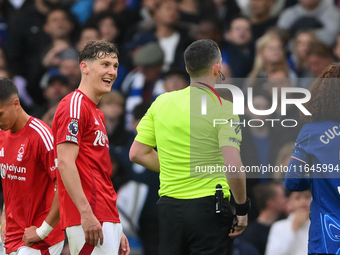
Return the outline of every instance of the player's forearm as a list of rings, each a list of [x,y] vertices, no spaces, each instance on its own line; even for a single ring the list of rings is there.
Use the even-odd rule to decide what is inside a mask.
[[[83,190],[81,183],[80,177],[75,162],[69,163],[67,163],[64,161],[58,159],[58,169],[60,173],[64,186],[72,200],[76,206],[80,213],[80,214],[88,212],[92,212],[92,210]]]
[[[56,226],[60,219],[59,214],[59,206],[58,195],[58,191],[55,191],[55,193],[51,206],[50,210],[46,218],[45,217],[45,222],[51,226],[53,228]]]

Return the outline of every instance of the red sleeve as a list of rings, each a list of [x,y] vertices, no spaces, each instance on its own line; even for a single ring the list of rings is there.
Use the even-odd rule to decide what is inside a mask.
[[[34,139],[36,143],[39,143],[34,147],[38,149],[37,154],[38,156],[39,154],[39,161],[42,166],[42,169],[44,169],[52,179],[56,179],[56,171],[55,173],[56,167],[55,168],[56,163],[55,158],[52,132],[49,126],[42,121],[35,118],[29,124],[31,128],[35,130],[34,135]]]
[[[86,106],[83,99],[83,95],[79,92],[75,92],[64,100],[59,104],[58,110],[55,116],[55,126],[53,126],[53,133],[55,137],[56,141],[55,145],[65,142],[72,142],[81,145],[81,138],[86,126],[86,120],[85,116]]]

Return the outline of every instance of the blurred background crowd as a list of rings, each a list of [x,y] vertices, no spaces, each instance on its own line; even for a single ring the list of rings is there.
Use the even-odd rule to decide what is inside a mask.
[[[247,94],[247,88],[253,87],[253,108],[260,110],[270,109],[272,102],[272,88],[293,87],[308,88],[314,79],[331,63],[340,60],[340,1],[336,0],[0,0],[0,76],[12,79],[18,87],[21,101],[27,112],[51,125],[58,102],[80,84],[80,74],[77,51],[88,41],[103,38],[117,45],[120,53],[118,75],[111,92],[103,97],[98,107],[104,113],[109,138],[113,172],[112,180],[118,195],[118,207],[125,232],[129,238],[132,254],[157,255],[158,237],[156,204],[158,197],[157,191],[159,186],[158,174],[130,162],[128,153],[136,132],[136,126],[156,97],[162,93],[182,89],[191,84],[185,69],[183,53],[187,46],[195,40],[210,38],[220,45],[223,62],[221,71],[226,78],[225,83],[235,84]],[[308,216],[310,193],[287,194],[282,181],[284,174],[262,175],[247,180],[247,191],[254,204],[249,216],[249,226],[242,236],[235,240],[234,255],[251,254],[301,254],[292,243],[293,251],[283,251],[289,241],[304,244],[306,255],[307,243]],[[299,118],[299,108],[289,105],[285,117],[280,113],[280,92],[278,96],[279,108],[270,116],[256,116],[246,107],[245,119],[297,119],[299,124],[293,128],[284,128],[280,125],[271,126],[271,122],[264,121],[265,125],[255,128],[244,126],[241,153],[243,164],[247,166],[272,165],[287,165],[298,133],[303,123]],[[292,240],[283,240],[272,225],[278,223],[282,230],[286,225],[292,229]],[[67,254],[67,244],[63,254]]]

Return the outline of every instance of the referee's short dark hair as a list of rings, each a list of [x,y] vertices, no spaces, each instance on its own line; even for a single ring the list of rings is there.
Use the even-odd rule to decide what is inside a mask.
[[[7,102],[13,95],[17,95],[18,97],[18,90],[16,86],[13,81],[7,78],[0,77],[0,103],[3,104]]]
[[[221,55],[220,50],[216,42],[212,40],[208,39],[201,39],[203,40],[198,40],[189,45],[187,49],[185,50],[184,55],[185,63],[189,74],[191,78],[195,78],[204,77],[209,71],[213,65],[219,62]]]

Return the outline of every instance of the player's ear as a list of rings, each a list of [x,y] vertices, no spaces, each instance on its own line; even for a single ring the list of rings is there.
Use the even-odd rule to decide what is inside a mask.
[[[88,74],[88,63],[84,61],[83,60],[80,64],[80,68],[82,73],[87,74]]]
[[[12,102],[12,106],[16,108],[19,108],[20,106],[20,102],[18,98],[16,97],[15,97]]]
[[[218,77],[219,76],[220,64],[221,63],[217,63],[213,65],[213,72],[215,77]]]

